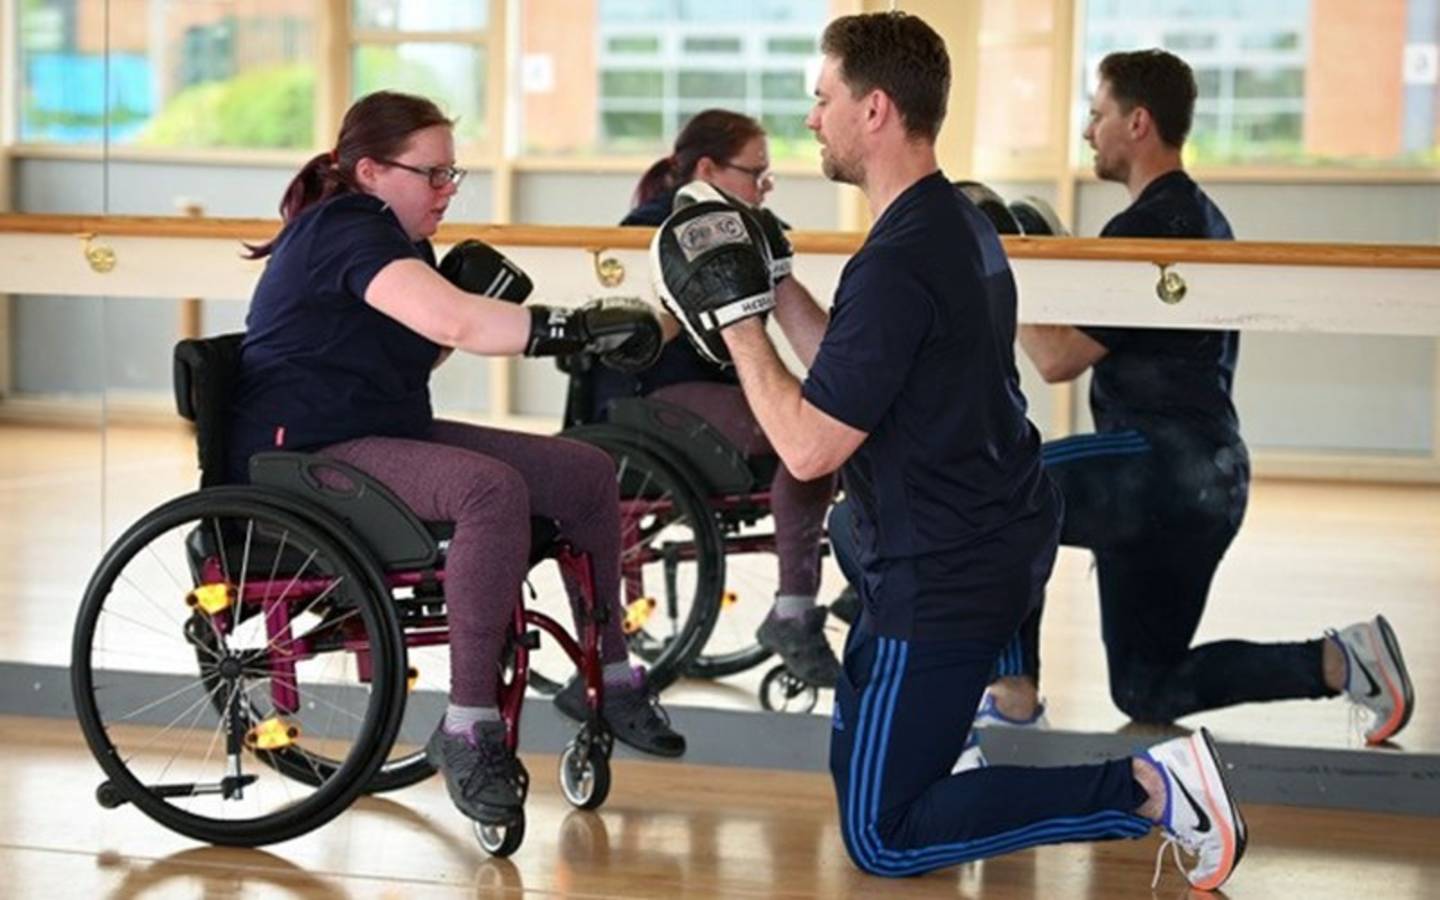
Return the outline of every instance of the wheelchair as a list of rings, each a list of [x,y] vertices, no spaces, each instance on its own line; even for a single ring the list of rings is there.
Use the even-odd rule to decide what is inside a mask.
[[[257,846],[287,840],[325,824],[363,793],[397,790],[435,774],[422,748],[444,709],[449,677],[426,682],[416,659],[448,660],[444,561],[452,524],[421,521],[384,486],[344,463],[307,454],[267,451],[252,459],[250,486],[223,485],[226,400],[239,364],[240,334],[178,343],[173,381],[178,412],[195,423],[202,488],[147,512],[107,550],[86,589],[73,633],[71,672],[73,702],[84,737],[106,776],[95,795],[105,809],[130,803],[167,828],[213,845]],[[498,679],[500,708],[511,750],[516,747],[530,660],[544,632],[585,682],[589,715],[560,756],[559,780],[566,799],[577,808],[596,809],[608,798],[613,737],[599,714],[603,688],[598,644],[608,610],[596,604],[590,559],[567,544],[553,520],[531,520],[531,565],[553,559],[579,591],[579,638],[517,596]],[[473,824],[479,844],[492,855],[507,856],[519,847],[526,831],[523,809],[506,825]]]
[[[649,396],[612,399],[603,422],[588,421],[592,386],[586,376],[598,362],[582,355],[556,360],[569,382],[562,436],[591,443],[611,453],[619,472],[622,516],[622,574],[628,582],[634,566],[658,553],[666,563],[665,595],[659,599],[626,590],[626,624],[633,652],[648,659],[666,645],[682,644],[684,649],[670,657],[662,674],[667,683],[680,675],[710,679],[733,675],[766,662],[774,655],[755,641],[754,633],[770,607],[778,583],[775,533],[770,517],[770,486],[779,465],[778,456],[746,456],[709,423],[691,411]],[[763,708],[774,711],[809,712],[818,703],[818,690],[780,665],[776,665],[763,677],[758,697]],[[689,533],[676,540],[647,541],[648,528],[635,516],[650,509],[665,510],[672,519],[684,521]],[[829,554],[828,540],[822,536],[821,557]]]

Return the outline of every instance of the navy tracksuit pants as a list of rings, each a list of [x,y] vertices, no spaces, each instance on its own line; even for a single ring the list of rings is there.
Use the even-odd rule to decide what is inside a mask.
[[[839,805],[842,834],[851,857],[864,871],[885,876],[911,875],[1041,844],[1145,836],[1153,823],[1133,813],[1147,798],[1134,779],[1129,757],[1097,765],[1044,768],[993,766],[950,775],[971,726],[973,715],[1002,647],[985,641],[918,641],[881,637],[872,631],[867,613],[849,633],[835,699],[830,762]]]
[[[1111,695],[1117,707],[1138,722],[1167,723],[1192,713],[1248,702],[1333,696],[1323,680],[1322,639],[1264,644],[1230,639],[1192,647],[1213,577],[1243,515],[1246,499],[1243,480],[1225,490],[1213,490],[1214,478],[1205,474],[1213,466],[1209,458],[1167,447],[1163,452],[1141,432],[1131,430],[1074,436],[1042,445],[1045,467],[1066,500],[1060,544],[1091,549],[1095,555]],[[1040,682],[1039,636],[1041,609],[1036,609],[1020,626],[1016,637],[997,657],[994,676],[1026,675]],[[852,584],[856,583],[848,504],[842,503],[831,512],[830,537],[834,554]],[[1189,500],[1197,477],[1215,497],[1215,503],[1197,509]]]

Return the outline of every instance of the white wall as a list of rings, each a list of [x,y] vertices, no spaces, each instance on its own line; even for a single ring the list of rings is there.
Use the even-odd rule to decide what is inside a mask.
[[[1250,333],[1244,336],[1236,396],[1248,437],[1258,447],[1429,453],[1434,441],[1436,348],[1431,339]],[[16,393],[85,393],[101,388],[166,391],[176,308],[172,300],[102,306],[90,301],[16,297],[12,317],[12,365]],[[175,214],[178,201],[199,202],[210,216],[271,217],[292,170],[282,165],[229,166],[112,161],[107,182],[98,161],[27,159],[13,161],[17,210],[39,213]],[[1205,186],[1227,214],[1241,239],[1401,243],[1440,242],[1440,185],[1208,182]],[[636,176],[625,173],[530,172],[516,174],[513,219],[532,224],[613,225],[626,212]],[[838,191],[817,175],[781,177],[771,201],[779,214],[800,229],[835,229],[840,216]],[[517,362],[512,379],[512,402],[517,412],[558,417],[564,402],[564,379],[547,360]],[[490,372],[481,360],[456,360],[436,375],[437,406],[478,413],[486,411]],[[1112,184],[1081,182],[1076,194],[1076,234],[1093,236],[1127,201],[1124,190]],[[485,221],[493,204],[493,181],[483,172],[471,174],[451,208],[450,222]],[[242,326],[242,304],[213,301],[204,305],[205,329],[214,333]],[[1054,398],[1027,366],[1021,366],[1036,422],[1049,429]],[[993,186],[1007,197],[1033,194],[1055,202],[1054,183],[995,182]],[[1087,425],[1082,403],[1076,423]]]

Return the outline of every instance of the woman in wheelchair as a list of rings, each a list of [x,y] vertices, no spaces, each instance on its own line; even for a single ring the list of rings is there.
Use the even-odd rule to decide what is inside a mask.
[[[497,702],[497,673],[528,563],[531,515],[553,518],[568,542],[593,559],[597,601],[611,610],[600,641],[606,689],[601,714],[616,738],[647,753],[678,757],[686,748],[628,658],[619,603],[619,519],[615,470],[606,452],[578,442],[439,420],[431,413],[429,373],[455,349],[486,355],[522,353],[537,356],[589,351],[614,365],[633,368],[651,363],[659,347],[659,325],[650,311],[597,302],[575,310],[520,305],[532,286],[524,273],[488,246],[469,240],[456,247],[438,267],[430,241],[466,173],[455,166],[452,124],[429,99],[381,91],[362,98],[347,111],[334,149],[310,160],[292,180],[280,205],[284,228],[271,242],[250,249],[268,262],[251,301],[231,413],[229,478],[244,483],[251,454],[272,449],[305,450],[347,463],[383,484],[423,520],[455,523],[443,573],[450,632],[451,681],[448,707],[425,752],[442,772],[456,806],[475,821],[505,823],[523,801],[525,776],[507,742]],[[588,715],[583,686],[576,678],[554,698],[558,709],[575,719]]]
[[[795,676],[820,687],[834,686],[839,664],[822,630],[827,610],[817,604],[824,517],[835,487],[832,476],[801,482],[780,463],[770,490],[780,581],[773,606],[756,634],[758,643],[779,655]],[[753,118],[727,110],[711,109],[695,115],[676,138],[672,154],[657,161],[640,179],[623,226],[659,226],[669,215],[678,188],[699,179],[758,209],[773,186],[765,132]],[[633,375],[597,366],[578,376],[592,380],[579,394],[587,398],[576,417],[583,422],[603,421],[611,399],[648,395],[689,410],[708,422],[747,457],[774,457],[774,451],[747,404],[733,369],[722,368],[702,358],[687,340],[674,340],[680,331],[678,321],[662,313],[667,342],[655,366]]]

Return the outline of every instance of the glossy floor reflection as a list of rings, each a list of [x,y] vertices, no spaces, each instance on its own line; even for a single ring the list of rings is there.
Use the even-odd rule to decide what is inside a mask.
[[[1440,603],[1440,486],[1378,485],[1261,481],[1255,484],[1246,523],[1218,574],[1197,639],[1300,640],[1383,611],[1398,631],[1420,701],[1397,747],[1440,753],[1440,716],[1431,700],[1440,693]],[[87,429],[0,425],[0,584],[8,612],[0,621],[0,660],[64,665],[68,662],[71,627],[79,596],[103,548],[145,511],[194,487],[194,447],[186,430],[176,427]],[[1062,729],[1114,732],[1127,722],[1109,700],[1094,578],[1088,554],[1063,548],[1050,588],[1043,637],[1044,675],[1051,724]],[[1182,725],[1206,724],[1222,739],[1337,748],[1361,746],[1346,703],[1335,701],[1292,701],[1239,707],[1190,717]],[[729,563],[728,586],[745,594],[743,601],[725,609],[717,626],[732,642],[752,633],[770,602],[764,587],[773,558],[757,557]],[[757,690],[768,665],[716,682],[683,682],[666,693],[667,703],[758,710]],[[832,597],[843,584],[832,562],[827,560],[823,596]],[[815,713],[828,714],[830,697],[822,693]],[[831,636],[838,648],[845,632],[837,626]]]
[[[1147,897],[1157,839],[1044,847],[913,879],[877,880],[855,870],[842,851],[829,779],[820,775],[621,760],[615,764],[615,790],[605,807],[594,813],[570,810],[554,784],[552,757],[527,756],[534,777],[526,842],[509,861],[485,858],[436,778],[395,795],[362,799],[328,826],[286,843],[255,850],[202,847],[162,829],[129,806],[106,812],[92,798],[100,774],[73,725],[64,721],[0,718],[0,804],[9,812],[0,822],[0,865],[6,870],[0,897],[433,897],[542,895],[572,897],[884,897],[1100,898]],[[1229,898],[1355,897],[1380,889],[1387,898],[1427,898],[1440,876],[1440,820],[1266,807],[1247,808],[1252,840],[1244,862],[1224,891]],[[1167,862],[1157,896],[1185,897],[1184,880]]]

